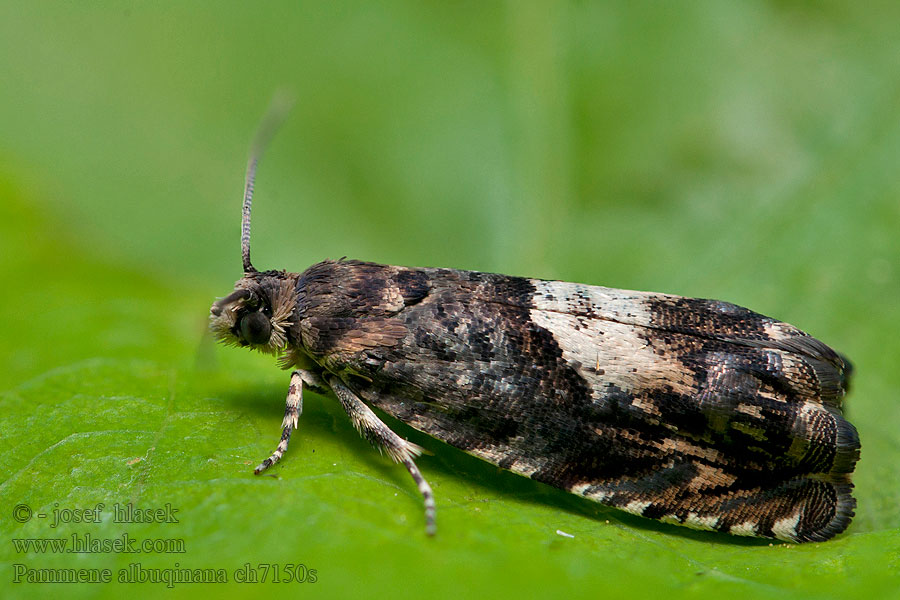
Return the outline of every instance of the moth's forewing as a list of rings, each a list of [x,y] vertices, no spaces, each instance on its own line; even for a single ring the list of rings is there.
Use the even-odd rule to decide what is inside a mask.
[[[345,261],[316,264],[301,276],[301,336],[307,351],[321,364],[343,376],[365,400],[419,430],[517,473],[642,516],[704,529],[798,541],[827,539],[847,528],[855,506],[849,479],[859,455],[857,431],[840,414],[849,366],[827,346],[793,327],[728,303],[456,270],[407,268]]]

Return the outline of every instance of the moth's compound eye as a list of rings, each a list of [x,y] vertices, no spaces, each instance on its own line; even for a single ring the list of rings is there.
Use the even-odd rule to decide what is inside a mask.
[[[271,333],[271,325],[269,320],[262,312],[252,312],[243,316],[240,321],[240,329],[243,340],[252,344],[264,344],[269,341]]]

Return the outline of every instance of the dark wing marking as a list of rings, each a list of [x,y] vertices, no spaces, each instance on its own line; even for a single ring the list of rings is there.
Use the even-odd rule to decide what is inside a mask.
[[[330,368],[343,371],[345,379],[367,401],[420,430],[504,468],[636,514],[699,528],[797,541],[825,540],[845,529],[854,511],[850,477],[858,457],[859,444],[855,429],[840,414],[848,367],[830,348],[793,327],[726,303],[471,272],[366,265],[358,286],[377,306],[387,306],[390,298],[403,297],[393,314],[383,314],[391,343],[359,343],[360,324],[321,318],[320,327],[332,330],[331,348],[319,348]],[[402,293],[400,281],[417,282],[416,293]]]

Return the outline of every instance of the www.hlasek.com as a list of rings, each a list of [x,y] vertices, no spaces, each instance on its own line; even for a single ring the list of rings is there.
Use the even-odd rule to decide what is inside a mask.
[[[113,553],[185,553],[185,541],[180,538],[154,538],[138,539],[131,536],[126,532],[119,536],[111,538],[93,536],[89,533],[75,534],[65,537],[39,538],[13,538],[12,542],[16,553],[23,554],[33,553],[44,554],[59,554],[68,553],[72,554]]]

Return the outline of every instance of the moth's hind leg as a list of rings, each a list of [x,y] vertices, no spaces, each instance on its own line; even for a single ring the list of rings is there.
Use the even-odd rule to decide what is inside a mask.
[[[427,535],[434,535],[436,531],[435,519],[436,511],[434,497],[430,486],[423,478],[413,459],[422,452],[422,448],[405,440],[388,428],[362,400],[339,379],[333,376],[328,378],[328,382],[361,435],[378,448],[384,449],[393,460],[404,464],[411,475],[424,499],[426,530]]]
[[[287,448],[292,431],[297,428],[299,416],[302,412],[302,396],[304,377],[313,384],[319,380],[318,376],[311,372],[296,370],[292,372],[290,385],[286,400],[285,412],[282,427],[282,434],[278,445],[274,452],[254,469],[254,474],[259,474],[280,460]]]

